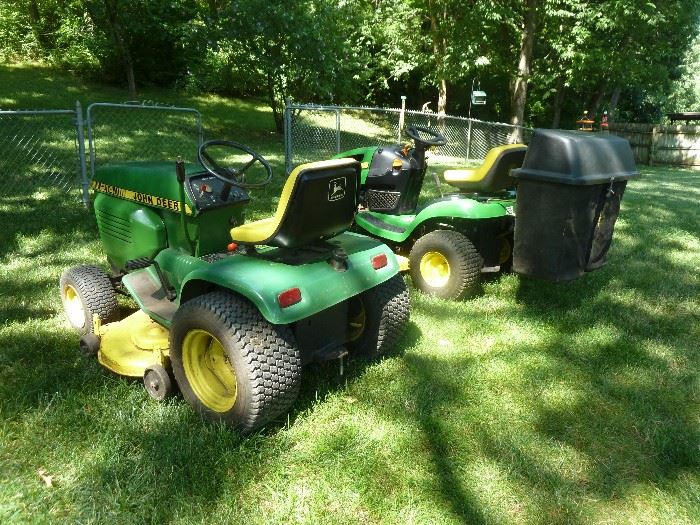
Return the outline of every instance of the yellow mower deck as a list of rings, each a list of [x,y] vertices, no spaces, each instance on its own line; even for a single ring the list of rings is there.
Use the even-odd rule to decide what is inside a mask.
[[[133,377],[143,377],[145,371],[149,366],[158,365],[165,367],[169,360],[169,337],[168,330],[155,322],[143,312],[139,310],[123,320],[96,327],[95,333],[100,335],[100,349],[98,355],[99,362],[108,369],[118,374]]]

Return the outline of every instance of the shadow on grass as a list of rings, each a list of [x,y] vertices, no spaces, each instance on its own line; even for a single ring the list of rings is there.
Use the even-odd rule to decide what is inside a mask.
[[[688,243],[673,233],[683,229],[698,235],[696,212],[676,209],[673,201],[642,193],[628,193],[608,266],[575,282],[558,285],[520,280],[509,298],[480,319],[473,318],[489,297],[470,302],[414,301],[426,324],[411,323],[385,371],[370,370],[370,362],[350,362],[339,380],[337,362],[305,368],[301,394],[290,415],[292,425],[321,401],[349,385],[367,389],[356,403],[368,405],[388,421],[398,421],[415,430],[416,458],[402,458],[407,464],[427,462],[430,475],[426,498],[458,522],[479,524],[517,521],[513,515],[504,517],[497,512],[510,504],[489,502],[489,487],[495,481],[478,470],[486,464],[496,472],[502,494],[518,500],[506,512],[529,512],[529,523],[582,523],[590,521],[585,508],[592,501],[620,501],[643,484],[657,489],[700,466],[697,450],[700,435],[696,409],[699,360],[696,350],[698,309],[674,309],[672,304],[700,297],[700,282],[681,254]],[[0,337],[1,406],[4,419],[17,420],[44,409],[47,398],[60,393],[48,422],[36,417],[58,435],[57,445],[66,449],[61,457],[88,456],[66,496],[79,516],[166,522],[187,516],[195,506],[204,517],[227,496],[261,489],[256,485],[290,450],[281,423],[246,439],[223,428],[201,422],[180,399],[157,408],[143,407],[145,395],[137,384],[114,378],[77,356],[77,337],[31,325],[32,312],[23,312],[28,324],[20,331]],[[420,329],[447,319],[464,319],[471,344],[474,331],[538,330],[525,341],[503,341],[487,350],[463,347],[442,353],[429,341],[432,352],[404,351],[427,337]],[[339,426],[331,438],[330,453],[342,458],[352,440],[352,431]],[[93,424],[83,406],[94,403],[107,413]],[[392,479],[386,458],[377,458],[381,480]],[[641,216],[654,202],[668,214]],[[391,391],[381,374],[393,374]],[[379,378],[374,385],[365,379],[370,371]],[[377,470],[359,473],[370,481]],[[234,516],[238,501],[228,503]],[[48,284],[42,280],[33,294]],[[57,229],[64,237],[71,229]]]
[[[17,193],[0,195],[0,220],[3,228],[0,234],[0,259],[19,249],[19,235],[29,238],[38,237],[42,232],[49,235],[48,241],[57,243],[40,245],[40,249],[50,253],[61,251],[63,246],[57,244],[66,238],[77,241],[95,242],[97,238],[97,230],[94,214],[84,207],[75,193],[67,193],[54,189],[43,192],[40,200],[31,194]],[[37,253],[27,254],[33,256],[40,255]]]
[[[10,437],[8,454],[19,447],[29,454],[10,457],[0,452],[6,475],[17,481],[29,476],[30,495],[35,485],[31,476],[39,467],[51,465],[55,455],[65,471],[54,471],[62,479],[50,498],[52,520],[60,518],[62,510],[74,520],[118,521],[122,523],[165,523],[198,508],[196,514],[205,515],[220,501],[222,490],[233,494],[246,489],[277,455],[278,445],[269,435],[261,434],[244,438],[222,426],[204,423],[180,398],[160,405],[148,398],[138,380],[118,377],[101,368],[96,360],[82,357],[77,346],[77,336],[69,330],[51,331],[38,324],[17,332],[0,334],[0,372],[4,378],[0,385],[0,411],[3,421],[3,438]],[[34,506],[48,496],[44,491],[33,495]],[[12,440],[13,435],[23,436],[21,446]],[[66,470],[75,473],[73,480]],[[255,460],[260,457],[268,458],[261,462]]]

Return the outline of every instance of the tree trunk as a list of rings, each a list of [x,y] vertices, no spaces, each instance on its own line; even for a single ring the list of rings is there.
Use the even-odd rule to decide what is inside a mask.
[[[447,96],[447,83],[445,75],[444,59],[445,55],[446,45],[444,38],[441,34],[441,29],[436,15],[434,11],[432,2],[429,2],[430,26],[433,47],[433,51],[436,63],[436,67],[438,78],[438,107],[437,105],[438,120],[443,120],[446,114]],[[445,11],[442,16],[448,16]]]
[[[438,113],[438,119],[444,119],[446,114],[447,94],[447,84],[444,78],[440,80],[439,86],[439,90],[438,107],[437,105]]]
[[[208,0],[209,15],[213,21],[218,22],[219,20],[219,15],[220,7],[217,1],[218,0]]]
[[[276,89],[274,75],[268,71],[267,77],[268,103],[273,112],[273,117],[275,125],[275,129],[277,133],[284,133],[284,96],[282,93],[278,93],[278,89]]]
[[[113,41],[116,49],[122,60],[127,82],[130,100],[136,100],[137,96],[135,79],[132,56],[125,42],[121,25],[119,21],[117,0],[104,0],[104,4],[107,21],[111,31]]]
[[[609,123],[616,121],[616,116],[617,106],[621,93],[621,86],[617,85],[614,88],[610,99],[608,113],[608,119]]]
[[[561,116],[561,108],[563,100],[564,90],[565,89],[563,77],[558,77],[556,87],[555,89],[556,91],[553,103],[553,115],[551,127],[554,129],[560,128]]]
[[[28,15],[31,29],[35,39],[42,49],[43,51],[47,51],[52,47],[50,39],[47,39],[44,33],[41,20],[41,14],[36,0],[30,0],[28,7]]]
[[[606,90],[607,82],[605,82],[594,91],[589,100],[587,107],[591,119],[594,119],[598,112],[599,107]]]
[[[531,66],[536,27],[536,13],[538,0],[527,0],[524,14],[523,27],[521,35],[521,44],[517,76],[513,85],[511,96],[511,124],[518,126],[522,126],[524,122],[524,115],[527,96],[527,86],[531,70]],[[510,139],[514,142],[522,142],[522,130],[516,127]]]

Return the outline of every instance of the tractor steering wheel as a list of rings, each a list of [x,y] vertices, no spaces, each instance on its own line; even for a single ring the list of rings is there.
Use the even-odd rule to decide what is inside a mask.
[[[227,195],[231,185],[247,189],[254,188],[260,188],[268,184],[272,178],[272,169],[269,163],[263,156],[246,146],[237,142],[224,140],[210,140],[201,144],[198,149],[198,159],[202,166],[211,174],[225,183],[222,193]],[[221,162],[214,159],[208,150],[213,147],[222,147],[242,151],[252,157],[246,163],[239,167],[227,166],[223,166]],[[245,182],[245,172],[257,162],[260,162],[266,171],[264,179],[259,182]]]
[[[406,134],[417,142],[427,147],[438,146],[442,146],[447,144],[446,138],[440,133],[429,128],[420,126],[408,126],[406,129]],[[428,135],[428,138],[422,138],[421,133]]]

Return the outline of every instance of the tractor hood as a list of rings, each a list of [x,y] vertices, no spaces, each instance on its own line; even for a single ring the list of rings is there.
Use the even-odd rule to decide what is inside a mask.
[[[107,165],[97,168],[91,185],[94,190],[120,198],[144,204],[177,212],[180,208],[180,190],[176,175],[175,162],[135,162]],[[190,175],[203,172],[202,168],[197,164],[185,164],[186,174]],[[185,199],[189,214],[193,208],[193,202],[188,194]]]

